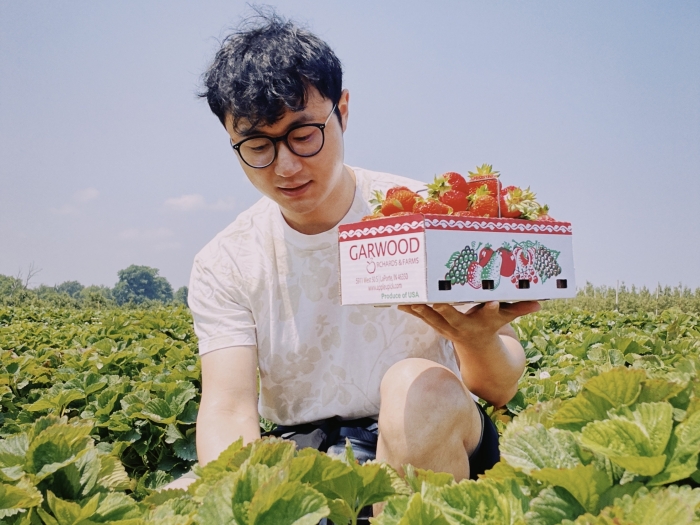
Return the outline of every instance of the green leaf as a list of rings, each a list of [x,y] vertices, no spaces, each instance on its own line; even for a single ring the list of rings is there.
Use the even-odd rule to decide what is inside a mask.
[[[329,515],[330,510],[323,495],[309,486],[296,481],[292,482],[285,481],[283,476],[275,476],[267,482],[257,491],[252,499],[249,510],[249,525],[316,525],[320,519]]]
[[[687,487],[677,487],[674,486],[650,491],[645,488],[640,489],[634,496],[624,496],[616,501],[613,507],[609,508],[606,513],[612,517],[625,519],[636,525],[674,525],[697,522],[695,518],[695,510],[700,503],[700,490]]]
[[[615,499],[623,497],[626,495],[633,496],[641,487],[645,486],[640,482],[634,482],[630,483],[627,483],[623,485],[614,485],[604,492],[600,497],[599,504],[599,508],[603,508],[615,504]]]
[[[173,452],[177,457],[186,461],[197,461],[197,455],[195,439],[195,434],[191,433],[188,437],[178,440],[173,443]]]
[[[117,457],[110,455],[99,455],[100,467],[97,483],[105,489],[118,491],[122,490],[126,490],[130,488],[130,480],[124,467]]]
[[[653,403],[641,403],[636,406],[632,415],[633,419],[643,430],[649,439],[651,447],[650,454],[653,456],[658,456],[664,453],[673,429],[673,407],[667,402],[655,402]]]
[[[248,523],[249,510],[251,502],[255,495],[262,485],[274,477],[282,478],[283,481],[287,473],[281,469],[277,468],[271,468],[263,464],[244,464],[233,476],[234,483],[231,501],[233,516],[238,523]]]
[[[434,491],[434,495],[430,494],[429,501],[437,506],[450,523],[467,523],[476,525],[483,523],[506,524],[522,524],[528,505],[528,499],[523,493],[514,479],[499,481],[485,479],[480,481],[464,480],[457,484],[448,485]]]
[[[78,456],[85,452],[87,444],[91,441],[89,434],[92,428],[90,424],[81,423],[76,425],[53,425],[40,432],[31,442],[27,452],[27,459],[26,463],[28,472],[34,473],[38,480],[42,479],[66,465],[77,460]]]
[[[377,525],[398,525],[401,519],[405,514],[407,510],[409,502],[409,496],[405,495],[401,495],[390,499],[386,504],[381,514],[377,517],[373,518],[373,523]]]
[[[142,513],[135,501],[128,496],[122,493],[110,493],[102,496],[94,516],[92,519],[99,522],[105,522],[118,520],[122,520],[141,517]]]
[[[653,447],[649,438],[638,424],[624,419],[613,419],[602,421],[597,421],[589,424],[583,429],[580,439],[581,444],[593,451],[607,457],[614,463],[632,472],[648,476],[653,476],[663,470],[666,460],[666,455],[653,455]]]
[[[170,424],[175,422],[177,414],[165,400],[157,398],[147,401],[139,412],[135,413],[131,417],[141,417],[149,419],[157,423]]]
[[[71,402],[79,399],[83,399],[84,395],[79,391],[74,389],[61,391],[55,395],[50,397],[48,396],[43,397],[34,403],[28,404],[24,406],[24,409],[31,412],[49,410],[60,412]]]
[[[546,487],[534,498],[530,502],[529,509],[525,516],[526,523],[529,525],[559,525],[564,519],[574,520],[586,511],[577,500],[566,490],[557,486],[552,487]]]
[[[73,502],[66,501],[56,497],[51,491],[47,491],[47,503],[59,525],[76,525],[80,522],[93,516],[95,513],[99,504],[99,495],[95,495],[83,505]]]
[[[667,484],[687,478],[697,470],[698,456],[700,452],[700,412],[696,412],[674,428],[667,453],[669,457],[668,462],[662,472],[652,478],[649,482],[651,486]]]
[[[500,446],[501,458],[512,466],[520,469],[529,474],[532,470],[546,468],[573,468],[581,463],[579,447],[572,432],[556,429],[547,429],[541,424],[520,428],[518,433],[505,432]]]
[[[291,441],[273,437],[256,440],[252,445],[250,456],[246,459],[246,464],[254,465],[259,464],[263,464],[269,467],[280,466],[285,466],[289,464],[294,456],[295,452],[295,444]]]
[[[650,402],[664,401],[673,398],[685,389],[687,385],[654,377],[653,379],[646,379],[642,384],[642,390],[638,399],[639,403]]]
[[[169,424],[166,430],[166,434],[165,443],[171,444],[177,441],[177,440],[181,440],[185,438],[185,437],[177,428],[174,424]]]
[[[329,477],[321,482],[313,483],[313,487],[331,500],[339,499],[345,502],[350,510],[352,516],[356,516],[363,507],[383,501],[396,494],[394,479],[386,466],[375,462],[368,462],[362,465],[357,464],[354,460],[354,456],[349,441],[346,440],[345,455],[340,457],[344,464],[351,468],[339,476],[340,471],[335,471],[333,477]],[[333,513],[330,518],[333,520]]]
[[[403,469],[405,473],[405,480],[414,492],[421,492],[422,488],[424,482],[436,487],[440,487],[454,483],[454,476],[449,473],[440,472],[436,473],[431,470],[426,470],[414,467],[411,465],[404,465]]]
[[[648,378],[643,370],[631,370],[624,368],[617,368],[593,378],[584,384],[584,389],[609,402],[613,407],[628,406],[635,402],[641,392],[641,386],[643,381]]]
[[[165,394],[165,402],[169,405],[171,412],[176,416],[183,412],[188,402],[189,401],[197,396],[197,391],[193,384],[188,381],[177,381],[171,388],[168,384],[168,389]]]
[[[420,493],[416,493],[410,499],[404,514],[398,522],[398,525],[451,525],[449,521],[447,520],[438,506],[423,499]]]
[[[553,424],[559,428],[571,430],[581,430],[584,426],[590,422],[600,420],[607,418],[607,413],[613,406],[609,401],[585,390],[574,398],[563,402],[561,406],[553,418]]]
[[[40,505],[44,499],[41,494],[29,481],[15,485],[9,485],[4,483],[0,483],[0,519],[14,515],[24,510]]]
[[[27,434],[21,433],[9,437],[1,441],[0,442],[0,468],[5,468],[24,464],[29,442]]]
[[[600,495],[612,485],[606,473],[596,469],[593,465],[579,465],[571,469],[557,469],[547,468],[537,471],[532,472],[531,476],[536,479],[546,482],[552,485],[559,486],[567,490],[587,512],[593,513],[597,512]]]
[[[290,476],[290,480],[294,480],[309,484],[315,488],[331,480],[346,476],[352,472],[352,467],[345,463],[311,448],[306,448],[299,451],[296,457],[291,460],[289,468]]]
[[[107,416],[111,414],[113,410],[119,395],[118,393],[107,390],[99,394],[96,399],[97,404],[97,408],[95,411],[95,417],[103,416]]]

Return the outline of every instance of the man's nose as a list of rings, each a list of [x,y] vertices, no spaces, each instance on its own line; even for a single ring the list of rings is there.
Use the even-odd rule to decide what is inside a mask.
[[[284,141],[280,141],[274,168],[275,172],[278,176],[287,177],[293,176],[301,170],[301,162],[299,157],[292,152]]]

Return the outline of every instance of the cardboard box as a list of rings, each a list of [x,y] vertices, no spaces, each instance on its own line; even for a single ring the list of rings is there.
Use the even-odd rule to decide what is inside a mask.
[[[480,218],[412,214],[343,225],[339,227],[341,305],[371,304],[375,305],[485,302],[495,300],[503,301],[536,300],[575,297],[576,291],[572,246],[572,230],[570,222],[545,222],[499,218]]]

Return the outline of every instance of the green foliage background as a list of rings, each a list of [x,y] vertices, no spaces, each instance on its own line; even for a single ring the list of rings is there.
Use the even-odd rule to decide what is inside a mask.
[[[618,293],[618,311],[610,308],[611,290],[599,288],[570,301],[549,302],[541,313],[521,319],[516,325],[529,362],[517,395],[503,408],[486,407],[502,434],[502,461],[481,480],[455,483],[450,476],[408,468],[405,480],[385,465],[355,463],[350,450],[338,459],[313,451],[296,452],[287,441],[265,440],[245,447],[239,442],[199,472],[201,479],[186,491],[153,491],[196,465],[195,423],[200,397],[200,369],[189,311],[183,306],[153,302],[144,307],[84,306],[59,307],[33,296],[22,306],[0,306],[0,524],[63,524],[316,523],[326,515],[336,523],[355,523],[360,508],[376,501],[387,501],[386,511],[374,521],[380,524],[532,523],[537,524],[671,524],[700,522],[699,456],[700,452],[700,317],[697,313],[697,294],[678,288],[660,296],[675,306],[654,309],[655,295],[628,290]]]

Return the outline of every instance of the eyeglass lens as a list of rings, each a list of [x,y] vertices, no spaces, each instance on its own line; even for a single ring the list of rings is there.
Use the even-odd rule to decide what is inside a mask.
[[[322,130],[315,126],[303,126],[293,130],[288,134],[286,143],[294,154],[304,157],[313,156],[319,152],[323,145],[324,139]],[[275,154],[275,144],[271,139],[264,137],[248,139],[240,145],[239,152],[244,161],[252,166],[267,166],[274,160]]]

